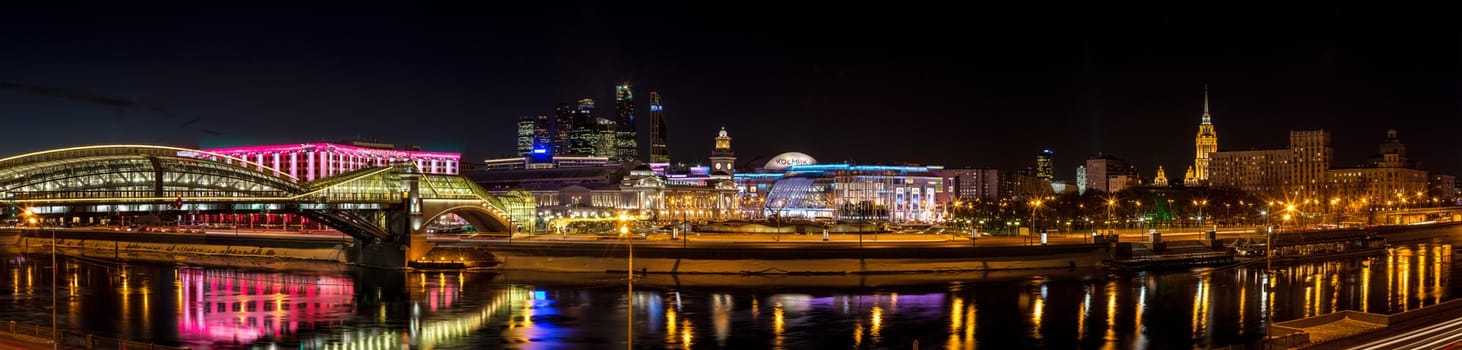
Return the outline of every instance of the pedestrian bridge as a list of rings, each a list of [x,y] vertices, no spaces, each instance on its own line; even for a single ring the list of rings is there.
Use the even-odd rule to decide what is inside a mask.
[[[105,145],[67,148],[25,154],[0,159],[0,199],[13,207],[8,210],[27,210],[41,217],[86,217],[144,213],[165,216],[188,214],[259,212],[298,214],[354,237],[362,250],[372,245],[385,245],[409,250],[407,261],[431,249],[424,239],[412,239],[424,233],[426,223],[450,212],[461,216],[481,232],[510,234],[513,226],[506,203],[464,177],[455,175],[421,174],[411,163],[364,169],[307,182],[244,159],[190,149],[148,145]]]

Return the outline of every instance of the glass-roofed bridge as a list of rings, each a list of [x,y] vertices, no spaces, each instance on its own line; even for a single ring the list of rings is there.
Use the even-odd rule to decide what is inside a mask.
[[[58,223],[89,222],[145,216],[193,222],[203,218],[256,214],[283,215],[333,228],[356,239],[357,245],[408,246],[408,257],[425,254],[425,239],[412,239],[422,233],[430,221],[448,213],[457,214],[483,233],[510,234],[515,224],[504,202],[464,177],[454,175],[422,174],[410,163],[364,169],[307,182],[244,159],[190,149],[148,145],[107,145],[65,148],[24,154],[0,159],[0,199],[12,216],[21,211]]]

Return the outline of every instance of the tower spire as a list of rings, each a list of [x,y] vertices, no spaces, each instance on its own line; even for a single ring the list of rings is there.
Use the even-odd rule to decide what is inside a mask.
[[[1211,124],[1209,109],[1208,88],[1207,84],[1204,84],[1204,107],[1202,117],[1202,124]]]

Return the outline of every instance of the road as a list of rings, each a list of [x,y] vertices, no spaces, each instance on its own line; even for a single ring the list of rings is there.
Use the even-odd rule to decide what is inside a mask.
[[[1416,328],[1350,348],[1360,350],[1399,349],[1454,349],[1462,347],[1462,318],[1453,314],[1451,319]]]

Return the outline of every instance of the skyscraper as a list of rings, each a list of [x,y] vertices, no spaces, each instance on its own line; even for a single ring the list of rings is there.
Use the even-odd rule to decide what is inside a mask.
[[[617,135],[618,129],[614,120],[602,117],[595,117],[595,128],[597,136],[595,138],[594,156],[608,158],[614,160],[618,159],[617,141],[618,139]]]
[[[550,120],[548,116],[544,115],[536,116],[520,116],[517,129],[517,148],[519,156],[526,156],[532,153],[533,149],[545,148],[551,146],[550,139]]]
[[[595,156],[599,147],[600,134],[598,121],[594,114],[595,105],[592,99],[585,98],[578,101],[577,105],[571,111],[567,144],[567,151],[560,153],[566,155]]]
[[[1210,118],[1207,86],[1205,83],[1204,92],[1204,110],[1201,119],[1199,130],[1195,139],[1196,153],[1194,166],[1195,174],[1195,178],[1201,183],[1206,182],[1209,177],[1209,164],[1210,154],[1217,151],[1217,138]]]
[[[1087,190],[1088,183],[1087,182],[1087,170],[1085,165],[1078,165],[1076,172],[1076,176],[1077,178],[1076,182],[1078,187],[1078,194],[1084,194]]]
[[[639,159],[637,140],[637,131],[635,117],[635,107],[633,101],[633,95],[628,82],[616,86],[615,92],[616,110],[616,117],[615,121],[617,128],[614,141],[615,153],[613,159],[623,163]]]
[[[734,163],[735,157],[730,145],[731,139],[723,126],[715,139],[715,146],[710,157],[713,172],[719,171],[723,171],[734,174]]]
[[[518,156],[525,156],[531,153],[533,140],[534,121],[532,116],[520,116],[517,124],[516,133],[516,147]]]
[[[558,153],[568,154],[570,133],[573,127],[573,105],[562,102],[556,105],[554,112],[554,116],[551,130],[551,152]]]
[[[1053,179],[1054,172],[1053,171],[1053,152],[1049,149],[1045,149],[1036,156],[1036,177],[1042,179],[1049,181]]]
[[[650,94],[650,111],[652,132],[651,137],[651,146],[650,163],[669,163],[670,159],[668,151],[667,130],[663,116],[663,107],[661,97],[657,92],[652,91]]]

